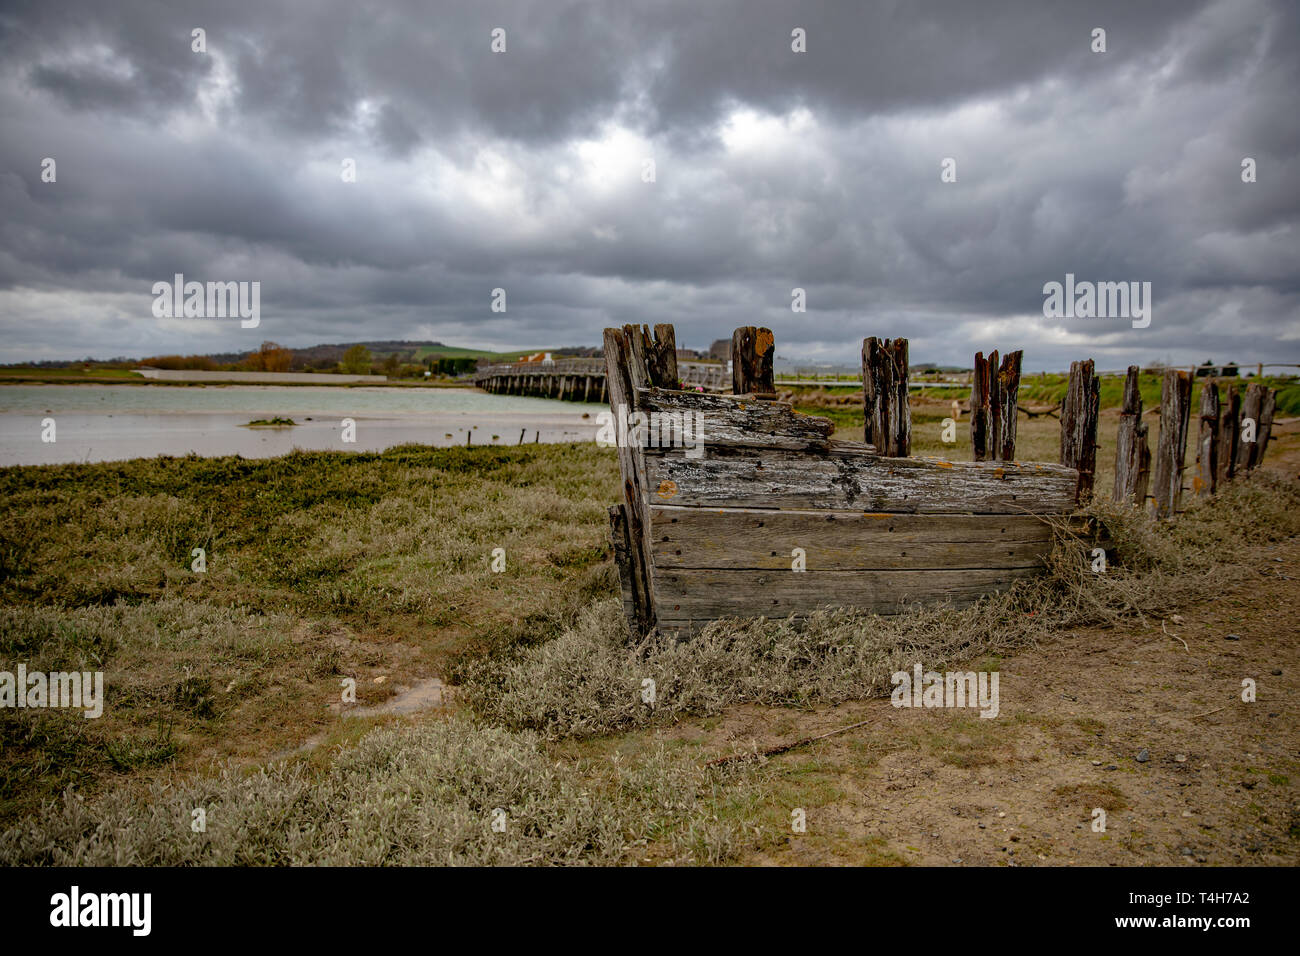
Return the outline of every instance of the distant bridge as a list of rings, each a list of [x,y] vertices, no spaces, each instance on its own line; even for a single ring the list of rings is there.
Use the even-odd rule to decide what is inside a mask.
[[[537,362],[490,366],[479,369],[473,377],[475,385],[490,393],[534,396],[574,401],[608,403],[605,359],[560,359],[549,362]],[[678,367],[682,382],[690,386],[702,386],[707,392],[728,392],[732,381],[725,366],[705,363],[679,362]]]

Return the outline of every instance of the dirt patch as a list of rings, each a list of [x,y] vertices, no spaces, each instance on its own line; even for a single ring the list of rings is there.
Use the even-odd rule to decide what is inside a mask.
[[[984,720],[973,710],[895,708],[885,699],[802,712],[762,707],[739,707],[712,721],[687,721],[655,735],[704,746],[715,753],[759,750],[866,719],[864,727],[778,756],[768,761],[770,807],[741,861],[748,864],[907,863],[927,865],[1294,865],[1300,861],[1300,811],[1294,782],[1300,777],[1300,735],[1294,710],[1300,672],[1300,589],[1296,585],[1300,538],[1260,551],[1256,578],[1171,616],[1122,630],[1080,630],[1025,653],[970,662],[969,668],[1000,672],[1000,714]],[[800,808],[806,816],[806,833],[793,833],[790,814]],[[1256,681],[1257,701],[1242,702],[1242,680]],[[1105,832],[1093,830],[1098,808],[1105,813]]]

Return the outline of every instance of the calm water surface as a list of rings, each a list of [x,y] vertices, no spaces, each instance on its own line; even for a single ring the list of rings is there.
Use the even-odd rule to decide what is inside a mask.
[[[335,386],[270,386],[0,385],[0,466],[120,460],[161,455],[272,457],[298,449],[312,450],[376,451],[410,442],[440,446],[472,444],[517,445],[522,431],[527,442],[594,441],[597,415],[605,406],[518,396],[491,395],[468,389],[400,388],[346,388]],[[299,424],[283,428],[247,428],[249,420],[275,417],[290,418]],[[348,417],[356,422],[356,443],[342,442],[342,421]],[[55,442],[42,442],[43,419],[55,421]]]

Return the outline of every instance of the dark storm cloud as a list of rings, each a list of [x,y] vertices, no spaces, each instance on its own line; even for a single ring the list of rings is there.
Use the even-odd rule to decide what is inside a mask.
[[[1107,366],[1154,358],[1279,358],[1299,339],[1300,124],[1295,119],[1297,8],[1286,2],[1013,3],[556,3],[9,4],[0,15],[0,201],[0,319],[8,333],[5,358],[244,349],[269,336],[291,345],[352,338],[431,337],[462,343],[520,346],[596,343],[605,323],[675,321],[684,343],[701,347],[738,324],[770,324],[784,353],[851,360],[863,334],[909,334],[916,360],[966,361],[976,348],[1024,346],[1029,363],[1050,367],[1092,353]],[[150,319],[148,287],[174,275],[261,280],[265,323],[255,332]],[[1087,279],[1152,281],[1157,302],[1152,328],[1133,331],[1126,322],[1044,320],[1041,286],[1070,272]],[[510,313],[487,310],[492,288],[508,289]],[[492,28],[507,29],[507,54],[488,51]],[[941,158],[957,159],[958,182],[940,183]],[[809,313],[790,312],[794,286],[807,289]],[[57,158],[58,183],[41,183],[40,162]],[[1240,182],[1244,156],[1258,161],[1259,182]],[[791,53],[792,28],[807,30],[808,53]],[[1090,51],[1090,31],[1107,29],[1107,53]],[[190,51],[192,28],[206,30],[207,55]],[[342,159],[356,160],[357,182],[340,181]],[[641,182],[642,160],[654,157],[656,182]]]

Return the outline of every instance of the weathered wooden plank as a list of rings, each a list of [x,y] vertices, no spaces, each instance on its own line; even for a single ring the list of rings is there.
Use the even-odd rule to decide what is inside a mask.
[[[656,571],[657,617],[663,626],[671,627],[729,616],[777,618],[802,615],[824,606],[846,606],[884,615],[905,610],[908,604],[952,602],[956,606],[967,606],[986,594],[1010,587],[1015,581],[1041,573],[1039,568],[1003,569],[875,571],[777,571],[689,569]]]
[[[1240,425],[1241,399],[1240,389],[1233,382],[1225,382],[1226,390],[1225,401],[1221,409],[1216,488],[1221,490],[1236,477],[1236,454]]]
[[[775,398],[773,366],[775,348],[772,330],[759,327],[740,327],[733,332],[731,355],[732,361],[732,391],[738,395],[751,394],[757,397]]]
[[[644,454],[640,448],[628,443],[619,443],[618,451],[626,520],[627,553],[634,617],[628,622],[633,635],[644,635],[654,626],[654,586],[651,572],[652,564],[647,537],[648,519]],[[603,343],[607,369],[606,379],[611,407],[619,416],[634,408],[637,397],[635,382],[640,381],[643,389],[649,374],[634,355],[633,341],[639,339],[630,325],[622,329],[605,328]]]
[[[911,427],[908,380],[908,340],[904,338],[879,340],[875,336],[863,340],[862,352],[865,440],[885,454],[894,457],[905,457],[911,454],[910,442]]]
[[[962,513],[1025,514],[1062,513],[1073,509],[1078,477],[1074,469],[1053,464],[1008,462],[954,462],[929,458],[884,458],[832,441],[829,452],[792,452],[770,449],[710,448],[704,457],[691,459],[678,450],[645,450],[647,484],[653,494],[651,504],[949,514]]]
[[[1140,507],[1144,504],[1150,477],[1150,452],[1147,424],[1142,420],[1143,404],[1139,386],[1140,366],[1128,366],[1118,434],[1113,501],[1130,503]]]
[[[1276,408],[1276,389],[1267,389],[1262,401],[1259,423],[1258,436],[1258,449],[1256,457],[1256,466],[1262,465],[1271,435],[1271,430]]]
[[[1220,423],[1219,394],[1217,384],[1211,380],[1203,384],[1200,397],[1199,424],[1196,465],[1197,469],[1193,481],[1193,491],[1201,496],[1211,496],[1217,491],[1218,442]]]
[[[1023,350],[1016,350],[1005,355],[997,372],[997,406],[994,410],[995,431],[997,439],[994,445],[995,460],[1014,461],[1017,435],[1018,407],[1018,389],[1020,381]]]
[[[1241,409],[1241,427],[1236,452],[1235,471],[1239,474],[1244,474],[1254,469],[1257,463],[1259,422],[1263,403],[1265,388],[1257,383],[1252,383],[1247,386]],[[1254,427],[1246,427],[1249,420]]]
[[[637,621],[638,617],[632,574],[631,544],[628,529],[627,506],[624,504],[611,507],[607,510],[610,523],[611,543],[616,566],[619,575],[621,596],[625,616],[630,625]]]
[[[681,445],[667,441],[664,433],[675,419],[663,417],[663,412],[682,417],[681,422],[689,429],[696,413],[703,416],[702,438],[706,446],[716,445],[827,450],[835,425],[831,420],[797,412],[787,403],[754,399],[746,396],[726,396],[662,389],[641,389],[637,394],[639,411],[660,413],[659,417],[650,420],[640,436],[644,447],[677,447]],[[658,428],[649,427],[657,421]]]
[[[1153,490],[1155,513],[1159,518],[1171,518],[1176,515],[1180,504],[1191,401],[1192,376],[1190,372],[1166,368],[1162,383],[1160,427],[1154,461]]]
[[[794,548],[802,549],[807,570],[845,570],[1013,568],[1038,566],[1053,547],[1052,527],[1038,517],[1021,515],[918,515],[883,513],[795,511],[652,506],[650,532],[655,569],[694,568],[790,570],[795,560]]]
[[[1094,361],[1090,360],[1072,363],[1067,392],[1063,402],[1060,416],[1061,426],[1061,440],[1060,461],[1062,465],[1074,468],[1078,471],[1077,500],[1083,502],[1091,495],[1095,478],[1096,439],[1099,411],[1099,381],[1094,373]]]

